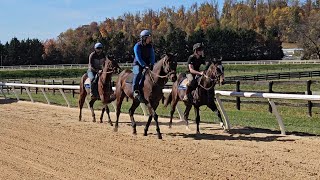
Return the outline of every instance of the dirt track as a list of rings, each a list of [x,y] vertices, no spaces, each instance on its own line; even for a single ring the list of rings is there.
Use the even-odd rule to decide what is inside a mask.
[[[78,110],[61,107],[35,103],[22,102],[5,104],[0,98],[0,179],[320,179],[320,139],[316,137],[302,137],[292,136],[282,137],[276,134],[256,133],[246,131],[230,134],[224,132],[216,125],[201,123],[201,135],[194,136],[195,125],[191,124],[192,132],[186,132],[184,124],[176,120],[172,130],[167,128],[167,119],[160,119],[163,136],[164,140],[158,140],[156,134],[154,125],[152,123],[147,138],[142,135],[144,124],[141,116],[137,116],[137,121],[142,122],[138,124],[138,135],[133,137],[127,114],[121,114],[122,122],[117,133],[113,132],[113,128],[108,124],[92,123],[90,113],[86,108],[83,116],[86,122],[78,122]]]

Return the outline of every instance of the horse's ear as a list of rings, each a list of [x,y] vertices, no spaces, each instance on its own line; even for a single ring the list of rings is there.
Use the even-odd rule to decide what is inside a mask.
[[[167,56],[167,53],[165,53],[161,56],[161,60],[162,59]]]

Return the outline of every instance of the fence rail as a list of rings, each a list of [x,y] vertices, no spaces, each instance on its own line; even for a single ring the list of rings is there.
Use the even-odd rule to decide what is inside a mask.
[[[224,64],[231,65],[253,65],[282,64],[320,64],[320,60],[254,60],[250,61],[223,61]],[[28,65],[8,66],[0,66],[0,70],[15,70],[19,69],[23,70],[32,69],[60,69],[85,68],[89,65],[85,64],[57,64],[55,65]],[[120,63],[119,65],[122,67],[132,67],[132,63]],[[187,62],[178,62],[178,65],[187,65]]]
[[[216,91],[216,99],[218,106],[221,111],[225,124],[226,129],[230,129],[231,125],[229,119],[225,110],[222,102],[220,96],[228,96],[240,98],[240,97],[253,98],[261,98],[268,99],[269,104],[272,108],[272,111],[275,115],[277,119],[281,132],[281,134],[285,134],[285,128],[281,117],[273,100],[274,99],[282,99],[299,100],[316,101],[320,101],[320,95],[306,95],[290,94],[268,93],[246,92],[224,91]],[[40,88],[44,96],[49,104],[51,104],[45,93],[44,88],[59,89],[60,93],[64,98],[69,108],[70,104],[63,91],[63,89],[73,89],[77,90],[81,87],[77,86],[67,85],[50,85],[32,84],[10,83],[0,83],[0,90],[4,97],[6,98],[5,94],[2,89],[3,86],[8,86],[12,87],[13,92],[19,101],[19,96],[15,91],[15,87],[25,87],[26,91],[32,102],[34,101],[30,92],[28,88]],[[182,114],[179,106],[177,106],[178,113],[182,121]],[[171,93],[171,89],[163,89],[163,93]],[[143,104],[142,108],[145,116],[147,115],[146,108]],[[113,106],[116,105],[112,102]],[[113,87],[114,91],[116,89]]]

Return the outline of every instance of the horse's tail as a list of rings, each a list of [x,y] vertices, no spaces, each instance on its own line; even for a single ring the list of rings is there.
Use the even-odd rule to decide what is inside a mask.
[[[85,74],[81,77],[79,85],[80,87],[79,97],[78,102],[78,106],[81,110],[83,106],[83,105],[85,101],[85,99],[87,95],[86,88],[85,90],[84,84],[86,77],[87,79],[87,74]]]
[[[169,95],[165,100],[164,107],[167,107],[170,103],[171,105],[173,95],[172,92],[173,94],[172,90],[169,94]]]

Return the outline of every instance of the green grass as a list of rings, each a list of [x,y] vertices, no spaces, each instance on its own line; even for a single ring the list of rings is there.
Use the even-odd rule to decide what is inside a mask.
[[[275,116],[268,112],[268,105],[253,104],[241,104],[241,111],[236,110],[234,103],[223,102],[232,126],[236,126],[261,128],[275,130],[279,130],[278,124]],[[313,117],[308,117],[307,112],[307,107],[295,107],[277,106],[278,110],[282,117],[284,122],[285,127],[287,132],[296,132],[309,133],[313,134],[320,135],[320,117],[319,108],[313,108]],[[211,122],[218,123],[218,119],[214,113],[207,108],[203,106],[201,109],[201,118],[203,122]],[[48,97],[52,104],[67,106],[62,96],[61,96],[57,90],[56,95],[48,92]],[[162,104],[160,104],[157,112],[160,116],[167,117],[170,107],[164,108]],[[74,99],[71,94],[67,94],[67,97],[71,103],[71,107],[77,107],[77,95]],[[32,93],[33,98],[37,102],[46,102],[42,94],[38,94]],[[122,113],[127,113],[130,106],[131,101],[128,102],[124,101],[122,108]],[[26,93],[19,95],[21,100],[30,100]],[[95,109],[101,109],[101,105],[100,101],[95,103]],[[191,110],[190,115],[190,119],[193,120],[194,118],[194,112],[195,111]],[[137,107],[136,114],[142,114],[142,109]],[[14,94],[11,94],[7,97],[15,98]],[[176,119],[178,116],[177,112],[175,112]],[[276,102],[280,102],[283,100],[276,100]],[[180,104],[183,110],[184,110],[184,106]],[[110,107],[111,111],[113,111],[111,104]]]

